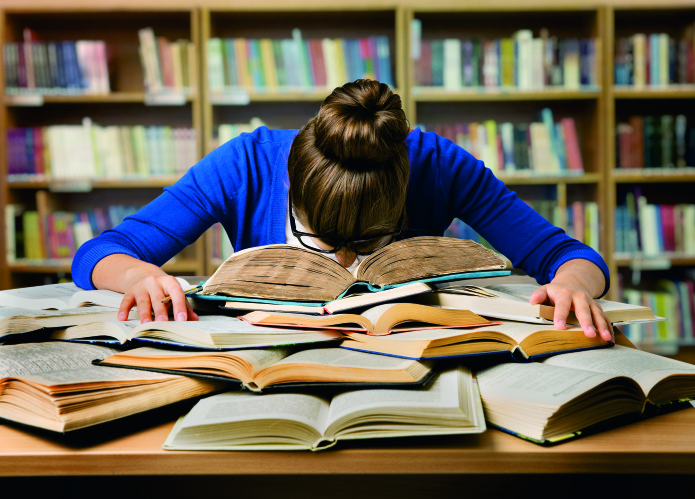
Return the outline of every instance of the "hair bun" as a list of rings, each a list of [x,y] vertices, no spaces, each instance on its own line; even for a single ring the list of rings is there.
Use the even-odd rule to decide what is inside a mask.
[[[393,155],[393,148],[405,147],[404,141],[409,131],[409,126],[403,110],[400,97],[392,92],[388,85],[374,80],[360,79],[337,88],[324,100],[318,115],[314,121],[315,133],[315,146],[326,156],[340,162],[344,167],[359,170],[369,170],[387,163]]]

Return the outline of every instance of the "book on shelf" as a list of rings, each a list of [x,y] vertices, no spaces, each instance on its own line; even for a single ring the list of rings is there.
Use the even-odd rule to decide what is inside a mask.
[[[299,330],[256,326],[236,318],[224,316],[204,315],[197,321],[154,321],[142,324],[137,321],[119,321],[115,320],[89,323],[54,332],[51,336],[54,339],[87,341],[126,344],[134,340],[166,345],[220,350],[246,348],[254,348],[293,344],[308,344],[339,339],[343,336],[338,331],[314,330]]]
[[[395,242],[373,253],[362,261],[353,274],[338,263],[325,255],[302,248],[288,245],[271,245],[251,248],[235,253],[226,260],[205,283],[197,298],[212,300],[252,302],[256,301],[273,304],[315,306],[318,314],[331,302],[341,299],[349,300],[352,307],[381,303],[385,299],[394,300],[403,296],[396,296],[404,290],[409,294],[430,291],[429,282],[509,274],[505,262],[497,253],[474,242],[441,237],[416,237]],[[350,296],[362,292],[361,296]]]
[[[101,367],[92,365],[93,359],[101,359],[118,351],[111,348],[94,345],[59,342],[42,342],[13,345],[4,345],[0,350],[0,418],[57,432],[65,432],[79,429],[221,390],[229,385],[222,381],[141,371]]]
[[[602,423],[638,419],[680,400],[695,398],[695,366],[628,347],[617,345],[611,349],[561,354],[533,364],[500,364],[476,372],[488,424],[532,442],[546,445],[561,443],[588,433]]]
[[[441,373],[427,388],[416,390],[381,389],[348,391],[326,398],[315,395],[298,393],[268,394],[261,397],[250,394],[231,392],[209,397],[201,401],[186,415],[178,420],[162,447],[167,450],[321,450],[332,446],[338,441],[355,439],[479,433],[485,431],[485,424],[476,383],[470,371],[461,366]]]
[[[434,364],[430,361],[421,362],[335,348],[316,348],[300,349],[296,346],[255,349],[248,349],[220,352],[173,350],[160,348],[142,347],[115,353],[99,361],[98,365],[148,370],[167,373],[217,378],[237,383],[244,389],[255,392],[313,387],[318,388],[334,387],[340,389],[378,387],[409,387],[424,386],[435,373]]]
[[[194,89],[197,78],[196,59],[196,51],[195,46],[192,42],[182,39],[171,41],[164,37],[156,35],[151,27],[138,29],[139,46],[138,51],[143,71],[145,91],[149,94],[172,93],[178,93],[184,95]]]
[[[0,291],[0,298],[3,306],[41,310],[54,309],[61,310],[96,305],[118,309],[124,294],[108,290],[84,290],[71,282],[56,284],[12,289]],[[178,276],[177,280],[183,289],[190,289],[190,284]]]
[[[585,38],[571,38],[559,40],[545,33],[543,37],[534,37],[532,30],[522,29],[503,38],[485,39],[474,37],[462,39],[456,38],[436,38],[431,35],[414,39],[410,54],[416,69],[416,87],[440,87],[448,91],[470,89],[501,91],[518,90],[541,90],[547,87],[563,88],[571,90],[583,88],[597,89],[601,47],[601,39]],[[411,21],[411,31],[422,33],[422,21],[416,18]]]
[[[556,330],[553,325],[536,324],[523,322],[503,321],[491,325],[461,329],[434,329],[410,331],[386,336],[372,336],[350,331],[344,333],[347,337],[341,344],[341,348],[419,360],[490,354],[523,362],[567,351],[607,347],[611,347],[613,343],[601,339],[598,335],[592,338],[586,337],[580,327],[570,326],[565,330]]]
[[[38,40],[32,30],[24,29],[24,42],[7,42],[3,44],[3,59],[5,75],[5,94],[10,95],[35,94],[40,95],[60,95],[107,94],[111,92],[109,77],[110,49],[103,40],[51,41]]]
[[[11,128],[7,130],[8,156],[8,181],[57,180],[141,179],[156,175],[181,175],[198,160],[195,129],[189,128],[173,128],[169,126],[100,126],[86,117],[81,125],[54,125],[46,127]]]
[[[534,291],[538,289],[538,284],[508,284],[502,283],[480,286],[461,284],[454,287],[447,287],[440,291],[415,297],[416,302],[431,306],[448,307],[463,310],[469,310],[474,313],[484,316],[508,320],[546,324],[552,324],[556,307],[546,304],[531,304],[529,300]],[[620,325],[635,322],[659,321],[664,319],[655,315],[652,309],[646,306],[618,302],[601,299],[595,299],[596,303],[600,305],[609,321],[615,325]],[[573,311],[569,311],[567,323],[578,325],[578,321]]]
[[[483,161],[495,174],[519,174],[574,175],[583,173],[584,169],[574,119],[570,118],[563,118],[558,122],[554,122],[552,110],[544,107],[537,122],[513,124],[509,122],[498,122],[494,120],[485,120],[481,122],[442,124],[417,124],[422,130],[433,131],[439,135],[452,141]]]
[[[210,38],[206,45],[208,86],[213,95],[239,91],[275,92],[308,91],[321,88],[332,89],[346,81],[351,81],[361,78],[373,78],[393,87],[389,36],[379,35],[359,38],[339,39],[326,38],[320,39],[304,39],[300,30],[296,28],[291,33],[292,37],[284,39],[254,38]]]
[[[12,307],[0,306],[0,342],[5,342],[9,340],[22,340],[24,334],[49,329],[63,328],[100,321],[114,320],[118,311],[112,308],[95,306],[66,309],[62,309],[57,311],[47,310],[28,309]],[[140,317],[136,310],[132,310],[129,315],[129,319],[136,320]]]
[[[407,331],[427,329],[458,328],[477,326],[489,323],[487,320],[467,310],[448,309],[412,303],[388,303],[371,307],[358,313],[318,316],[306,314],[278,313],[262,311],[254,311],[239,317],[252,325],[265,326],[334,329],[345,331],[356,331],[378,336]]]

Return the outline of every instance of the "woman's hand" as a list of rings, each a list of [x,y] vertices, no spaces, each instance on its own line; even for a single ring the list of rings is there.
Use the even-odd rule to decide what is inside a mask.
[[[114,254],[104,258],[96,265],[92,277],[93,284],[99,289],[111,289],[125,294],[118,311],[118,320],[126,320],[131,307],[136,306],[142,323],[152,322],[152,316],[157,321],[167,321],[169,317],[169,311],[173,309],[173,316],[176,321],[198,320],[198,316],[192,309],[185,296],[182,288],[176,278],[167,274],[158,267],[122,254]],[[166,296],[171,297],[167,304],[162,302]]]
[[[597,330],[604,341],[613,341],[612,327],[599,304],[595,302],[594,297],[598,297],[605,287],[605,279],[600,269],[590,261],[581,259],[575,259],[567,262],[558,269],[552,282],[537,289],[530,297],[530,303],[534,304],[549,303],[555,306],[554,319],[554,325],[559,330],[564,330],[569,312],[573,310],[586,337],[595,337]]]

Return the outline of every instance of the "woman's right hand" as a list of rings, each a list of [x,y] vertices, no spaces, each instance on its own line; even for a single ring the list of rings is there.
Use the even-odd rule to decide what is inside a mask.
[[[151,322],[153,318],[157,321],[167,321],[171,311],[175,321],[198,320],[198,316],[192,309],[177,279],[167,274],[157,266],[140,261],[127,255],[115,254],[104,258],[95,266],[92,278],[94,285],[99,289],[111,289],[125,294],[119,307],[118,320],[126,320],[132,307],[137,306],[141,323]],[[165,296],[170,298],[167,303],[163,303]]]

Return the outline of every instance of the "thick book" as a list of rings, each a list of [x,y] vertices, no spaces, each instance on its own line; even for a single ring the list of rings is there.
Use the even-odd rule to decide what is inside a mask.
[[[341,348],[406,358],[422,360],[488,354],[504,354],[507,360],[512,359],[523,362],[567,351],[606,347],[610,347],[614,344],[601,339],[598,335],[592,338],[586,336],[580,327],[569,326],[567,330],[557,330],[551,325],[532,324],[521,322],[504,321],[490,326],[476,327],[464,330],[458,329],[441,329],[412,331],[384,336],[371,336],[360,333],[345,331],[346,338],[341,344]]]
[[[106,366],[149,370],[174,374],[216,378],[237,382],[245,389],[255,392],[267,391],[271,389],[285,388],[338,386],[342,389],[355,386],[366,387],[386,386],[411,387],[424,385],[434,373],[433,362],[394,358],[360,352],[349,352],[336,348],[319,348],[299,349],[295,347],[280,347],[219,352],[189,351],[147,347],[142,347],[115,353],[95,363]]]
[[[356,293],[381,292],[411,283],[428,282],[494,275],[509,275],[504,259],[492,250],[472,241],[441,237],[416,237],[393,243],[371,254],[362,261],[353,274],[328,256],[306,249],[285,244],[262,246],[243,250],[230,256],[205,283],[198,297],[204,299],[215,299],[229,301],[276,300],[280,301],[326,303]]]
[[[255,326],[237,318],[224,316],[201,316],[199,321],[154,321],[142,324],[137,321],[114,321],[94,322],[57,331],[50,336],[57,340],[78,340],[124,344],[134,342],[150,342],[176,346],[218,350],[246,348],[256,348],[281,345],[314,343],[339,339],[343,336],[338,331],[312,330],[301,330]]]
[[[94,306],[69,309],[63,309],[58,311],[27,309],[8,307],[0,307],[0,342],[5,342],[11,338],[19,340],[24,333],[47,329],[63,328],[100,321],[115,320],[117,311],[112,308]],[[129,318],[135,320],[139,318],[137,310],[131,310]]]
[[[570,353],[555,356],[534,364],[502,364],[477,371],[477,375],[488,423],[532,442],[547,445],[559,443],[581,436],[589,428],[597,424],[630,415],[638,417],[649,414],[660,407],[683,400],[695,398],[695,366],[631,348],[618,345],[611,349]]]
[[[487,317],[527,322],[534,322],[552,324],[556,307],[546,304],[531,304],[529,300],[534,291],[538,289],[538,284],[500,283],[481,286],[463,284],[444,288],[437,292],[414,297],[414,301],[427,305],[469,310],[477,314]],[[601,306],[608,320],[617,325],[639,322],[659,321],[664,319],[655,315],[651,308],[646,306],[636,305],[600,299],[594,300]],[[566,321],[571,324],[578,324],[578,320],[571,310]]]
[[[65,432],[79,429],[221,390],[229,386],[223,380],[197,379],[184,376],[93,366],[92,360],[105,358],[118,350],[102,346],[61,342],[42,342],[14,345],[5,345],[0,348],[0,418],[57,432]]]
[[[378,336],[407,331],[428,329],[457,328],[478,326],[492,324],[487,320],[467,310],[447,309],[431,306],[409,303],[392,303],[378,305],[367,309],[358,314],[338,314],[323,316],[316,316],[305,314],[277,313],[261,311],[254,311],[239,317],[244,321],[259,326],[294,327],[307,328],[336,329],[346,331],[356,331]]]
[[[486,430],[477,385],[470,371],[461,367],[442,372],[429,387],[419,390],[376,389],[347,391],[329,398],[297,393],[257,395],[240,392],[224,393],[199,401],[189,413],[177,421],[162,447],[167,450],[320,450],[333,446],[337,441],[346,440],[393,437],[480,433]]]
[[[4,306],[31,309],[45,310],[52,309],[69,309],[94,305],[109,307],[118,309],[123,298],[123,294],[108,290],[84,290],[71,282],[39,286],[12,289],[0,291],[0,302]],[[177,278],[183,289],[185,290],[191,287],[189,283],[181,278]]]

